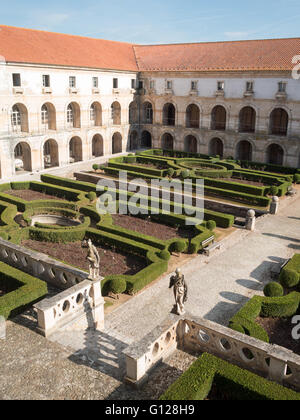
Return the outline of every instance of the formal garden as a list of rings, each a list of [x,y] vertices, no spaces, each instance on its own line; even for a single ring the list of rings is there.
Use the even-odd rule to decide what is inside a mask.
[[[141,200],[138,207],[145,211],[140,214],[99,214],[96,205],[99,197],[111,194],[114,198],[116,210],[129,203],[137,193],[124,191],[119,184],[116,190],[108,186],[102,191],[93,183],[43,174],[40,181],[14,182],[0,185],[0,236],[5,242],[18,246],[18,255],[14,254],[15,262],[14,267],[6,261],[8,256],[4,248],[0,246],[0,314],[6,318],[12,318],[48,295],[48,284],[27,269],[28,263],[26,256],[20,258],[21,249],[48,256],[88,275],[89,264],[86,258],[86,241],[90,239],[97,249],[101,260],[102,292],[104,296],[124,294],[135,295],[167,272],[172,257],[180,255],[196,255],[218,239],[221,230],[231,230],[237,217],[222,208],[218,212],[204,207],[201,223],[191,226],[186,225],[187,215],[178,213],[174,193],[170,195],[169,203],[171,211],[168,215],[163,210],[164,199],[154,198],[158,210],[155,215],[150,212],[150,205]],[[127,171],[128,179],[139,178],[147,180],[184,180],[189,178],[195,186],[198,179],[204,179],[205,198],[236,205],[246,209],[252,208],[267,212],[273,196],[283,197],[291,190],[293,183],[300,183],[300,171],[294,169],[191,154],[155,149],[127,156],[110,159],[106,165],[94,165],[90,175],[117,180],[121,171]],[[299,313],[300,295],[300,264],[298,254],[282,269],[278,281],[268,284],[264,291],[265,296],[255,296],[231,319],[229,327],[233,330],[268,343],[281,345],[300,355],[299,343],[291,338],[291,318]],[[162,397],[163,400],[220,399],[299,399],[299,394],[232,365],[211,355],[203,354],[193,366],[180,377]],[[245,356],[250,360],[255,356],[250,352]]]

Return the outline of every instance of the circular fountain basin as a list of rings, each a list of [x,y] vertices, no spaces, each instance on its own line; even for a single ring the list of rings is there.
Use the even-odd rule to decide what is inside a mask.
[[[53,225],[65,227],[72,227],[79,226],[82,222],[62,216],[56,215],[35,215],[31,217],[32,224],[30,225],[35,226],[36,223],[48,225]]]

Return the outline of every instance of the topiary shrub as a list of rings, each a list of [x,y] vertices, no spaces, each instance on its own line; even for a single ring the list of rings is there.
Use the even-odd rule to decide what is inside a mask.
[[[190,171],[186,169],[185,171],[184,169],[181,173],[181,178],[183,179],[187,179],[190,175]]]
[[[160,258],[165,261],[169,261],[171,257],[171,254],[166,250],[164,250],[160,252],[159,255]]]
[[[300,174],[296,174],[294,177],[294,181],[296,184],[300,184]]]
[[[298,274],[295,270],[291,270],[285,269],[281,272],[279,280],[281,285],[285,288],[292,288],[298,285],[300,280],[299,272]]]
[[[271,282],[265,286],[264,291],[264,295],[267,297],[282,297],[284,294],[284,290],[282,286],[278,283],[274,282]]]
[[[176,171],[172,168],[169,168],[167,172],[167,174],[169,177],[173,177],[175,172]]]
[[[92,191],[90,192],[85,196],[88,198],[91,203],[95,201],[97,198],[97,196],[95,192]]]
[[[214,231],[216,229],[217,225],[215,221],[211,220],[210,219],[207,223],[207,229],[211,230],[209,231]]]
[[[127,287],[126,280],[123,278],[119,277],[119,278],[112,279],[110,282],[110,290],[115,296],[116,294],[117,299],[119,299],[119,295],[125,292]]]
[[[274,186],[271,186],[269,191],[270,193],[270,195],[275,196],[277,196],[279,191],[278,187],[273,185]]]
[[[186,243],[182,240],[179,240],[175,242],[174,243],[172,247],[173,252],[176,252],[181,253],[185,251],[186,247]]]
[[[92,167],[95,172],[99,169],[100,169],[100,165],[96,164],[95,163]]]

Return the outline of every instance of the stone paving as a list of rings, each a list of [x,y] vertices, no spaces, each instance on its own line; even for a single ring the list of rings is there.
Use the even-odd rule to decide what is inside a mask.
[[[8,337],[6,341],[0,340],[0,399],[12,398],[91,399],[132,399],[155,398],[163,391],[164,375],[171,370],[174,379],[192,363],[193,359],[188,355],[176,352],[168,363],[158,370],[149,383],[142,391],[135,392],[121,383],[124,373],[124,360],[121,352],[126,346],[140,339],[153,329],[166,318],[173,305],[173,293],[168,289],[169,277],[165,276],[159,281],[118,308],[106,317],[106,329],[102,332],[62,332],[54,335],[51,342],[37,335],[26,326],[20,317],[13,322],[8,322]],[[189,286],[189,299],[187,305],[187,312],[226,325],[231,316],[250,298],[256,294],[261,294],[265,284],[270,281],[269,269],[274,264],[278,264],[300,250],[300,195],[295,198],[283,200],[278,216],[267,215],[258,220],[255,233],[240,229],[225,239],[222,251],[209,258],[202,256],[195,257],[182,268]]]

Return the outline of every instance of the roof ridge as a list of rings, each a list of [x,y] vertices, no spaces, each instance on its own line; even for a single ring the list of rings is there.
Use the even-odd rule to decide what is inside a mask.
[[[243,40],[221,41],[206,41],[179,43],[174,43],[152,44],[133,44],[134,47],[149,47],[156,46],[154,47],[165,46],[172,46],[191,45],[195,45],[216,44],[220,44],[239,43],[260,42],[274,41],[295,40],[300,40],[300,37],[290,37],[286,38],[271,38],[253,39]]]

